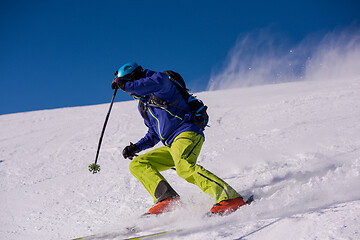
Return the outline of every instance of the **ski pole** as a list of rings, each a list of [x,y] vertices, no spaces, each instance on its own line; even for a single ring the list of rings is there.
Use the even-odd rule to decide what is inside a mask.
[[[118,88],[117,87],[114,91],[113,95],[108,112],[106,116],[105,120],[100,137],[99,141],[96,155],[95,160],[95,162],[89,165],[89,171],[94,173],[92,174],[94,174],[100,171],[100,165],[97,164],[98,157],[102,141],[102,140],[105,130],[109,117],[113,104],[117,91]]]

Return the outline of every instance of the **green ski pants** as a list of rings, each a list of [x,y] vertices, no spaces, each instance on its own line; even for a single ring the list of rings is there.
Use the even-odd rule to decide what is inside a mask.
[[[240,196],[234,189],[222,180],[196,163],[197,158],[200,152],[204,140],[203,136],[194,132],[188,131],[180,134],[176,137],[170,147],[164,146],[153,150],[137,157],[132,160],[129,166],[130,172],[139,180],[154,199],[156,202],[155,191],[160,181],[165,181],[167,180],[159,173],[175,166],[177,174],[188,182],[196,185],[204,192],[208,194],[215,199],[217,203],[223,200],[232,199]]]

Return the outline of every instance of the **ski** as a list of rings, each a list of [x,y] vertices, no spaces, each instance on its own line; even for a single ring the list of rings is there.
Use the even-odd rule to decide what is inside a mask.
[[[173,230],[154,232],[156,233],[149,233],[141,235],[143,231],[136,226],[132,226],[130,227],[126,227],[126,229],[127,233],[121,232],[106,233],[98,234],[91,235],[73,239],[71,240],[91,240],[114,239],[119,239],[119,237],[123,237],[120,239],[129,240],[144,239],[151,238],[160,237],[183,231],[184,229]],[[245,202],[249,205],[254,201],[254,197],[252,194]],[[204,216],[207,217],[221,216],[226,216],[227,214],[223,215],[219,215],[206,213]],[[143,218],[149,218],[153,216],[146,214],[145,214],[140,217]],[[158,217],[158,214],[154,216]]]
[[[90,240],[101,239],[105,239],[111,237],[117,237],[110,234],[94,234],[96,235],[92,235],[76,238],[70,240]]]
[[[120,237],[125,237],[120,239],[127,240],[131,240],[144,239],[156,237],[160,237],[162,236],[171,234],[176,232],[175,230],[171,230],[169,231],[164,231],[152,233],[141,235],[141,233],[138,234],[140,235],[130,236],[127,234],[119,233],[115,232],[113,233],[97,234],[91,235],[73,239],[71,240],[92,240],[111,239],[115,238],[117,239]]]
[[[71,240],[95,240],[95,239],[99,240],[104,239],[115,238],[120,236],[123,234],[115,233],[104,233],[102,234],[96,234],[82,237],[73,239]]]
[[[170,230],[172,231],[164,231],[150,234],[142,235],[134,237],[126,238],[123,240],[136,240],[150,238],[156,237],[160,237],[162,236],[171,234],[177,232],[174,230]]]
[[[77,238],[70,240],[92,240],[99,239],[97,240],[106,239],[110,239],[117,238],[121,236],[124,237],[128,237],[139,232],[140,234],[140,229],[136,228],[138,227],[132,226],[134,227],[128,227],[123,231],[103,233],[94,234]]]

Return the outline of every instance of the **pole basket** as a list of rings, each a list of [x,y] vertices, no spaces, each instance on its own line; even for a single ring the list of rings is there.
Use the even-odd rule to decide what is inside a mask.
[[[100,172],[101,168],[99,167],[101,166],[95,163],[93,163],[89,165],[89,171],[93,173],[94,174]]]

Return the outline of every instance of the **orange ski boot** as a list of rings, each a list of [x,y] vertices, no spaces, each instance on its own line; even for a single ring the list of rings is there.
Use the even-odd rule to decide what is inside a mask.
[[[145,215],[155,214],[156,215],[164,213],[173,211],[178,205],[180,201],[180,197],[178,196],[174,197],[169,197],[162,201],[157,203],[157,204],[150,209],[148,211]]]
[[[242,197],[237,197],[237,198],[226,200],[220,202],[214,205],[211,209],[209,213],[209,215],[226,215],[231,213],[235,211],[241,207],[242,206],[247,204],[243,199]]]

